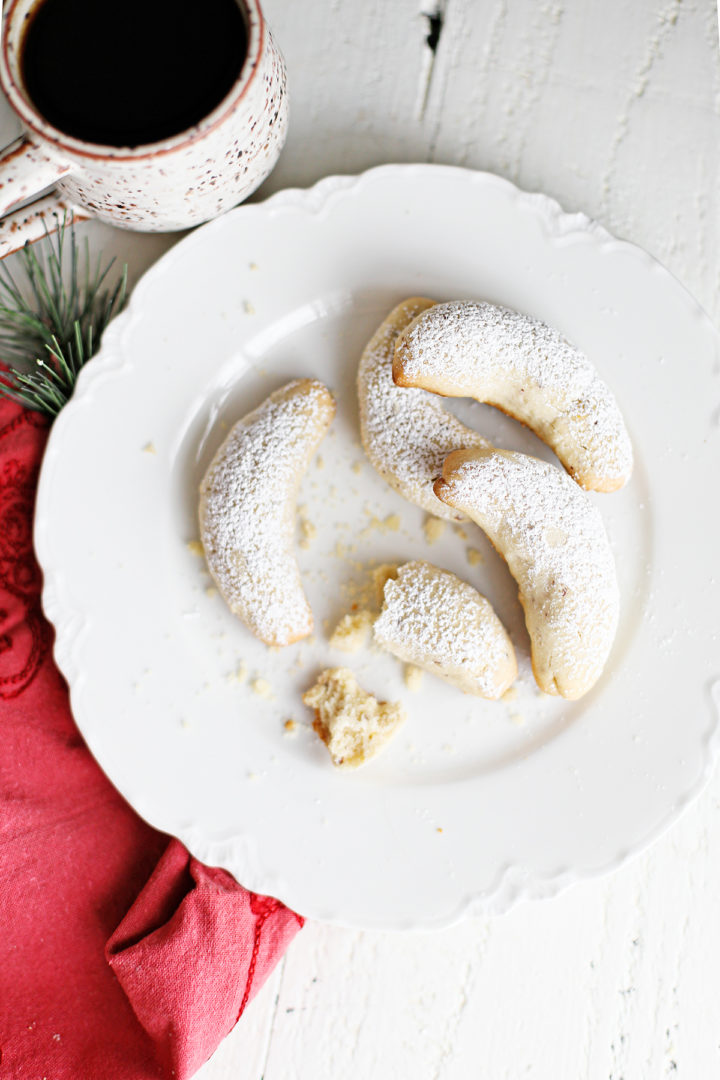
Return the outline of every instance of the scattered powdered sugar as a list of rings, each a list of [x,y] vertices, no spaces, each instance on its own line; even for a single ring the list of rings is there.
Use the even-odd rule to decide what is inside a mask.
[[[296,496],[302,475],[334,416],[334,402],[327,389],[319,382],[305,379],[287,384],[234,426],[208,469],[200,489],[200,523],[202,540],[210,572],[232,611],[245,620],[252,631],[268,644],[287,644],[311,633],[313,624],[293,550]]]
[[[613,641],[618,620],[619,596],[613,557],[600,513],[588,497],[566,474],[550,464],[516,452],[494,451],[452,455],[447,462],[444,481],[437,486],[449,503],[467,513],[485,532],[507,561],[511,573],[517,581],[531,641],[534,673],[542,690],[574,699],[587,691],[601,674]]]
[[[452,574],[424,561],[413,561],[399,567],[396,578],[388,580],[385,586],[385,604],[374,628],[376,642],[403,660],[431,672],[471,693],[494,699],[502,695],[517,675],[517,667],[511,642],[488,601],[471,586]]]
[[[455,520],[460,516],[437,500],[432,488],[433,481],[441,475],[444,459],[453,449],[490,446],[488,442],[444,409],[436,397],[422,390],[396,387],[392,377],[392,361],[398,333],[431,304],[429,300],[411,299],[394,309],[367,345],[360,362],[358,374],[361,438],[369,460],[391,486],[406,498],[438,517]]]
[[[396,365],[403,381],[451,396],[469,396],[499,407],[529,426],[552,447],[569,472],[585,488],[611,491],[625,484],[632,470],[632,447],[616,400],[588,358],[550,326],[509,309],[484,302],[456,302],[437,305],[423,313],[398,339]]]

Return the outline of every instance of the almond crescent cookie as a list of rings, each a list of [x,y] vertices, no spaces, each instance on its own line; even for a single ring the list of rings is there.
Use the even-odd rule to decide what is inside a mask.
[[[410,298],[397,306],[378,328],[362,354],[357,379],[362,443],[369,460],[384,479],[403,496],[434,515],[451,520],[462,519],[462,515],[438,502],[431,485],[440,474],[444,459],[451,450],[467,447],[486,447],[490,444],[443,408],[439,401],[421,390],[401,390],[393,383],[392,366],[397,337],[418,315],[433,306],[433,301],[422,298]]]
[[[613,643],[618,620],[619,596],[613,557],[600,514],[585,493],[562,471],[543,461],[514,451],[459,451],[449,455],[434,490],[439,498],[465,513],[483,529],[505,560],[518,585],[531,645],[532,663],[537,683],[544,692],[575,700],[587,692],[600,676]]]
[[[451,573],[419,560],[399,566],[396,578],[390,578],[385,584],[383,609],[374,626],[375,640],[383,647],[404,661],[424,669],[469,693],[494,700],[502,696],[517,676],[517,665],[513,647],[505,630],[489,602],[472,587]]]
[[[233,613],[240,617],[257,637],[269,645],[287,645],[311,634],[313,627],[312,614],[303,590],[293,545],[297,491],[311,458],[330,425],[336,406],[327,388],[317,380],[294,380],[273,393],[259,407],[235,424],[214,457],[200,486],[199,518],[201,538],[210,573]]]
[[[423,388],[445,396],[467,396],[495,406],[528,426],[553,449],[568,472],[584,489],[609,492],[622,487],[630,477],[633,462],[632,447],[616,400],[589,360],[552,327],[509,309],[482,302],[452,302],[437,305],[421,314],[398,336],[392,373],[397,386]]]

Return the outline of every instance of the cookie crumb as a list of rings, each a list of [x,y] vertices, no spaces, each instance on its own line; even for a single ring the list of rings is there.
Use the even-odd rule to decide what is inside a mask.
[[[362,471],[362,461],[357,460],[352,463],[351,469],[353,473],[358,474]]]
[[[211,585],[205,589],[205,593],[208,597],[212,597],[216,596],[218,591],[216,587]]]
[[[186,546],[188,550],[192,555],[200,557],[204,556],[204,549],[202,543],[198,540],[193,540],[188,542]]]
[[[249,315],[253,315],[256,313],[253,305],[250,301],[246,299],[243,303],[243,309],[245,313]]]
[[[141,448],[144,453],[156,455],[157,454],[157,450],[153,442],[149,441]]]
[[[421,688],[423,680],[423,670],[415,665],[407,664],[404,669],[404,681],[407,688],[412,692],[418,692]]]
[[[438,541],[445,531],[446,527],[446,522],[439,518],[432,516],[428,516],[425,520],[423,526],[426,542],[431,545]]]
[[[298,725],[296,721],[292,719],[287,719],[284,723],[283,727],[286,734],[292,734],[297,731]]]
[[[401,528],[402,521],[398,513],[388,514],[384,519],[380,519],[374,514],[366,508],[366,512],[370,519],[367,525],[360,533],[360,537],[366,537],[376,530],[382,533],[391,532],[396,532]]]
[[[318,455],[315,462],[317,469],[323,469],[325,465],[324,458],[320,455]]]
[[[228,681],[231,682],[243,683],[246,681],[248,674],[248,669],[246,664],[244,661],[240,661],[236,669],[227,676]]]
[[[484,557],[480,551],[476,548],[468,547],[466,550],[466,556],[468,563],[472,566],[476,566],[481,565],[484,561]]]
[[[304,549],[308,549],[317,535],[317,529],[314,523],[310,521],[306,518],[302,517],[299,523],[301,537],[299,541],[299,546]]]
[[[274,696],[270,683],[262,677],[256,676],[251,683],[251,690],[258,696],[265,699],[272,699]]]
[[[373,621],[373,614],[367,610],[360,610],[345,615],[341,618],[329,640],[330,646],[344,652],[351,653],[357,652],[366,644]]]

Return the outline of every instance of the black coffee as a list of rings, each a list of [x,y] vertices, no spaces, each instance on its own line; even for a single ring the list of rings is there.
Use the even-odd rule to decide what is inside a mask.
[[[245,20],[236,0],[121,0],[44,0],[34,12],[22,43],[22,73],[27,91],[38,111],[55,127],[68,134],[93,143],[130,147],[151,143],[182,132],[205,117],[227,94],[242,68],[248,46]]]

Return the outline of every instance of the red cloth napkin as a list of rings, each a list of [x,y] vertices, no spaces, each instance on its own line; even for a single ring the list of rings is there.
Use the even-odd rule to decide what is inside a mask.
[[[93,759],[72,720],[66,687],[51,657],[52,631],[39,609],[40,574],[32,550],[32,517],[38,468],[47,436],[47,423],[36,414],[0,400],[0,1077],[6,1080],[138,1080],[190,1077],[231,1029],[304,921],[277,901],[247,892],[226,872],[198,864],[180,843],[147,826],[119,796]]]

